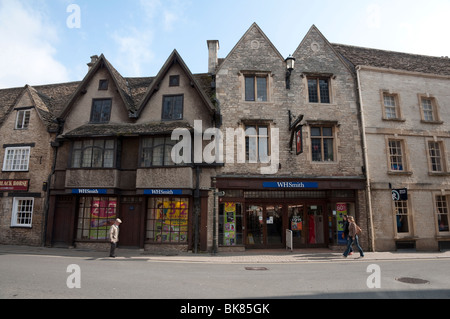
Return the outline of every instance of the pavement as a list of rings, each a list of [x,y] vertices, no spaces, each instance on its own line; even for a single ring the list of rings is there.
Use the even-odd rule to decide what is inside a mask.
[[[116,260],[131,259],[145,259],[149,261],[161,262],[229,264],[235,263],[238,264],[272,264],[316,262],[358,261],[371,262],[387,260],[436,259],[450,259],[450,251],[437,252],[420,252],[412,250],[402,250],[391,252],[365,252],[365,257],[361,259],[358,252],[345,258],[342,257],[342,252],[328,249],[297,249],[292,251],[280,249],[276,250],[247,250],[243,252],[219,252],[215,254],[209,253],[203,253],[195,254],[191,252],[163,252],[157,253],[135,249],[126,249],[116,248]],[[72,258],[105,259],[111,259],[108,255],[108,251],[90,250],[90,249],[37,247],[6,245],[0,245],[0,256],[11,254],[48,256]]]

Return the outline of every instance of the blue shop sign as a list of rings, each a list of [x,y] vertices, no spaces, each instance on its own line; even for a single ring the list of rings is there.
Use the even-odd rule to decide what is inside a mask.
[[[96,195],[106,195],[107,193],[107,189],[72,189],[72,194],[79,194]]]
[[[144,195],[182,195],[183,191],[180,189],[146,189],[148,190],[144,190]]]
[[[319,187],[318,183],[314,182],[264,182],[263,185],[264,188],[282,188],[303,189],[315,189],[319,188]]]

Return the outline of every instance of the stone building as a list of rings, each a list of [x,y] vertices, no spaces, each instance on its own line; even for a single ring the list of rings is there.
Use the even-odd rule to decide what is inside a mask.
[[[218,41],[208,41],[210,70],[215,74],[216,96],[219,102],[222,119],[221,131],[226,135],[224,157],[225,165],[217,170],[216,187],[225,194],[220,200],[218,222],[218,245],[220,250],[255,248],[285,247],[292,238],[294,247],[325,247],[343,244],[341,237],[342,215],[353,214],[366,232],[367,228],[364,165],[355,74],[347,63],[315,26],[311,28],[291,57],[287,59],[281,55],[257,24],[253,24],[224,59],[217,58]],[[367,236],[363,246],[368,247]],[[295,66],[290,67],[295,58]]]
[[[178,163],[171,151],[178,142],[170,138],[174,129],[182,129],[189,134],[194,131],[194,120],[200,120],[209,127],[214,127],[217,116],[215,107],[211,101],[211,77],[207,74],[193,75],[185,64],[178,52],[174,50],[156,77],[148,78],[123,78],[104,56],[94,56],[88,73],[65,105],[60,115],[64,125],[57,139],[58,153],[50,193],[47,245],[98,248],[108,246],[108,228],[118,216],[122,221],[119,246],[152,250],[188,250],[207,249],[206,231],[207,227],[209,189],[211,188],[211,173],[215,166],[189,161],[192,153],[178,153],[177,156],[185,155],[188,160]]]
[[[449,222],[450,187],[450,104],[450,59],[446,57],[432,57],[335,44],[333,48],[345,57],[357,74],[364,128],[364,139],[366,147],[367,172],[370,183],[370,192],[376,251],[393,250],[399,248],[414,248],[418,250],[427,250],[448,249],[450,241]]]
[[[39,246],[44,243],[48,202],[48,190],[54,162],[54,149],[52,145],[55,140],[59,127],[57,119],[54,114],[61,110],[62,102],[67,99],[73,91],[77,83],[66,83],[60,84],[33,87],[28,85],[22,88],[17,88],[0,90],[0,159],[1,163],[0,182],[0,243]]]

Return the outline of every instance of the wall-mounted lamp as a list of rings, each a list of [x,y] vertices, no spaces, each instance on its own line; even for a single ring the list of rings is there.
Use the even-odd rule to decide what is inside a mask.
[[[289,56],[286,60],[285,59],[287,69],[286,76],[286,89],[290,89],[290,80],[291,74],[294,69],[295,65],[295,60],[297,60],[290,55]]]

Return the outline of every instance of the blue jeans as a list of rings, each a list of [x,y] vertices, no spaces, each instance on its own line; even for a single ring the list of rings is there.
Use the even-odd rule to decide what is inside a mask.
[[[361,247],[360,246],[359,242],[358,237],[356,234],[354,238],[353,238],[349,236],[348,241],[347,247],[346,250],[343,255],[346,257],[347,257],[350,252],[352,248],[353,243],[355,243],[360,253],[361,257],[364,257],[364,253]]]

